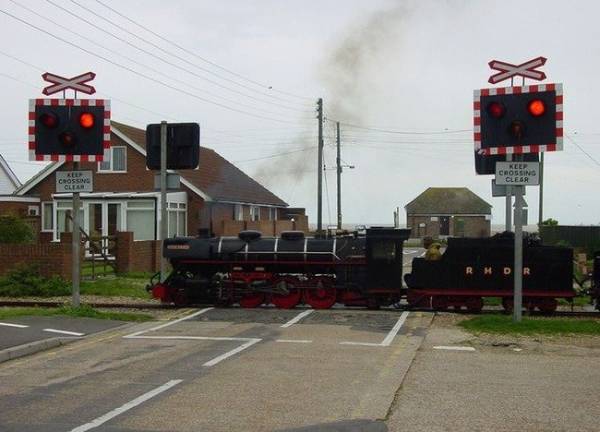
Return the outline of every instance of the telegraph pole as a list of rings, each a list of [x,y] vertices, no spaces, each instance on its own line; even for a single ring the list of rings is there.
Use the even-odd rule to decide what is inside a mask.
[[[324,144],[323,137],[323,101],[320,97],[317,102],[318,122],[318,193],[317,218],[317,235],[320,235],[322,230],[322,192],[323,170],[323,148]]]
[[[336,124],[337,128],[337,133],[336,137],[337,141],[337,155],[336,159],[337,171],[337,226],[338,230],[342,230],[342,222],[341,199],[341,175],[342,171],[341,160],[341,144],[340,129],[340,125],[339,120]]]

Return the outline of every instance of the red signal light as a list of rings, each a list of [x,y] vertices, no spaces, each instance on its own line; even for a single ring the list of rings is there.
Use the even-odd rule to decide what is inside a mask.
[[[86,129],[89,129],[93,127],[95,122],[95,118],[94,118],[93,114],[92,114],[88,112],[85,112],[81,114],[79,118],[79,122],[80,126]]]
[[[59,135],[59,139],[61,143],[65,146],[70,147],[74,146],[76,142],[76,138],[72,133],[68,132],[64,132]]]
[[[535,117],[539,117],[543,115],[545,112],[545,105],[543,101],[539,99],[535,99],[531,101],[530,101],[528,105],[528,110],[531,115]]]
[[[488,113],[494,118],[498,119],[503,117],[505,113],[505,109],[504,105],[499,102],[490,102],[492,103],[488,104],[487,109]]]
[[[43,113],[39,118],[39,119],[42,124],[48,128],[54,128],[58,126],[59,121],[58,116],[57,116],[53,113]]]

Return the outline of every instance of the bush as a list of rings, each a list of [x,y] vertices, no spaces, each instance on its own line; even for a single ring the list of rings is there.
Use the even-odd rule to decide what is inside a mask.
[[[40,276],[39,271],[33,266],[20,266],[8,272],[4,277],[0,277],[0,296],[10,297],[33,296],[42,297],[63,296],[71,294],[71,285],[59,276],[54,276],[47,278]]]
[[[10,215],[2,215],[0,218],[0,243],[9,243],[13,244],[18,243],[32,243],[35,237],[31,226],[22,219],[16,216]]]

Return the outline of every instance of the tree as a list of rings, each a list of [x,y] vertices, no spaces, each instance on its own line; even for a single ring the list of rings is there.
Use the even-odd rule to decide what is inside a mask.
[[[21,218],[13,215],[2,215],[0,218],[0,243],[32,243],[35,237],[31,226]]]
[[[550,218],[541,222],[541,225],[548,226],[556,226],[558,225],[558,221],[554,219]]]

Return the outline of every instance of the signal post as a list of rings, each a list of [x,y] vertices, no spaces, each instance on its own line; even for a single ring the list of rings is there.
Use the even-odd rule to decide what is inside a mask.
[[[511,87],[486,88],[474,91],[474,135],[476,170],[478,174],[496,174],[495,186],[505,186],[507,199],[507,231],[510,214],[510,190],[515,196],[515,213],[514,218],[515,230],[514,253],[514,293],[513,318],[515,322],[521,321],[523,286],[523,226],[525,186],[539,185],[540,171],[539,161],[531,159],[532,154],[537,160],[537,154],[549,151],[560,151],[563,147],[563,99],[562,84],[551,84],[524,85],[525,78],[543,80],[547,76],[542,72],[535,69],[546,63],[545,57],[540,57],[518,65],[492,60],[488,65],[499,72],[490,77],[489,82],[494,84],[511,78]],[[523,86],[512,86],[514,76],[522,76]]]

